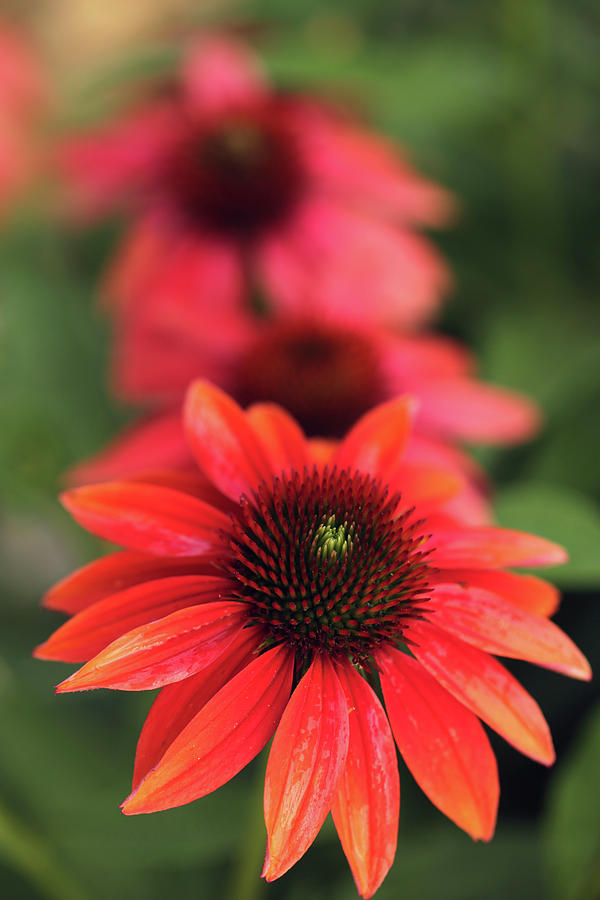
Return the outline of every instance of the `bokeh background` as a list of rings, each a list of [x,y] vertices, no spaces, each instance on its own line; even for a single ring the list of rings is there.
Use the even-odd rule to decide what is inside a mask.
[[[600,668],[600,614],[595,589],[600,583],[600,442],[599,167],[600,9],[594,0],[454,0],[343,0],[270,0],[233,4],[163,0],[4,0],[2,10],[30,28],[43,53],[53,101],[44,126],[48,139],[74,123],[88,122],[121,103],[137,77],[169,67],[175,39],[194,26],[234,23],[252,37],[279,83],[308,85],[350,105],[408,148],[418,167],[453,190],[461,200],[460,216],[452,230],[435,236],[456,273],[456,288],[439,328],[464,340],[479,354],[483,376],[534,395],[545,412],[546,426],[536,441],[514,450],[475,451],[495,480],[497,519],[504,525],[537,532],[568,546],[572,562],[550,575],[566,592],[557,620]],[[7,900],[150,900],[224,897],[228,900],[346,900],[356,893],[330,821],[303,860],[282,880],[268,887],[258,877],[264,847],[260,789],[265,756],[215,794],[182,809],[139,818],[122,818],[117,805],[127,794],[135,744],[150,698],[111,692],[54,697],[53,685],[67,675],[68,667],[31,660],[31,651],[59,622],[59,615],[38,608],[40,594],[57,578],[98,553],[99,544],[74,526],[55,500],[63,470],[100,446],[131,413],[114,405],[104,383],[109,328],[95,306],[95,286],[119,230],[118,221],[82,232],[59,220],[55,187],[48,178],[3,226],[0,236],[0,488],[2,507],[0,522],[0,895]],[[475,844],[430,805],[403,769],[400,845],[394,867],[377,896],[382,900],[499,900],[504,897],[591,900],[600,896],[600,692],[597,680],[583,685],[525,665],[513,667],[547,714],[555,737],[559,762],[548,772],[491,736],[501,764],[502,798],[497,836],[490,845]]]

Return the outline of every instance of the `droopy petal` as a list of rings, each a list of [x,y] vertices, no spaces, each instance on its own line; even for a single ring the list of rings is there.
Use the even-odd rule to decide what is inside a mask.
[[[149,690],[189,677],[209,665],[225,651],[244,623],[247,614],[243,604],[232,602],[215,602],[204,605],[188,607],[132,630],[115,641],[72,676],[58,686],[57,692],[75,691],[102,687],[126,690]]]
[[[208,504],[182,492],[159,486],[130,482],[114,482],[72,489],[61,496],[63,504],[78,522],[94,534],[130,549],[168,556],[190,556],[209,552],[222,544],[218,532],[229,527],[230,520],[223,512]]]
[[[142,780],[158,763],[170,745],[213,696],[239,671],[252,661],[262,639],[261,631],[253,626],[241,630],[221,657],[199,673],[174,684],[168,685],[161,689],[153,704],[145,721],[137,745],[132,790],[136,789]]]
[[[377,653],[386,708],[400,753],[421,789],[440,810],[475,839],[490,840],[494,832],[499,794],[499,785],[496,761],[485,732],[477,717],[456,700],[417,662],[410,657],[392,648],[384,648]]]
[[[367,898],[373,895],[385,877],[393,861],[396,849],[400,798],[400,788],[395,747],[387,717],[376,695],[367,683],[348,662],[337,667],[337,673],[346,697],[349,715],[349,741],[347,758],[332,805],[332,816],[360,895]]]
[[[301,429],[293,417],[277,404],[257,403],[247,409],[246,415],[262,442],[268,455],[273,472],[278,473],[292,469],[302,472],[305,466],[309,465],[310,459],[307,441]]]
[[[558,608],[560,601],[560,593],[554,585],[536,576],[518,574],[497,570],[457,569],[446,569],[431,573],[429,580],[434,583],[456,583],[468,586],[483,588],[501,596],[525,611],[534,615],[551,616]]]
[[[80,662],[89,660],[115,640],[138,626],[164,617],[178,610],[194,605],[218,600],[220,595],[229,595],[230,582],[226,578],[202,575],[181,575],[135,585],[101,600],[77,614],[53,633],[49,640],[36,649],[34,655],[39,658],[59,660],[67,662]]]
[[[532,437],[539,428],[541,419],[539,410],[532,400],[521,394],[468,378],[443,378],[420,383],[418,393],[421,404],[419,411],[419,424],[428,430],[463,440],[481,442],[515,443]]]
[[[376,476],[392,469],[400,463],[410,433],[414,402],[410,397],[401,397],[382,404],[362,416],[341,442],[332,459],[332,464],[341,469],[357,470]]]
[[[168,559],[132,551],[124,551],[107,555],[82,567],[60,581],[47,592],[43,600],[43,606],[71,614],[75,614],[108,596],[140,583],[184,574],[209,575],[214,573],[214,565],[209,562],[190,557]]]
[[[191,449],[201,469],[207,474],[222,493],[236,501],[245,493],[253,492],[262,480],[271,481],[273,472],[265,450],[251,425],[241,409],[227,394],[205,381],[197,380],[189,389],[186,397],[184,418]]]
[[[529,614],[484,589],[472,587],[468,588],[443,584],[436,587],[427,605],[427,612],[431,614],[436,625],[455,634],[466,642],[490,653],[525,660],[563,673],[572,677],[588,681],[591,677],[591,670],[588,662],[572,641],[552,622],[546,618]]]
[[[262,874],[269,882],[281,876],[298,861],[315,839],[329,811],[347,755],[349,733],[347,701],[332,664],[325,655],[317,655],[308,671],[301,680],[285,710],[273,741],[268,761],[265,782],[264,808],[268,839],[266,856]]]
[[[85,460],[68,471],[68,484],[79,485],[110,480],[128,478],[150,469],[166,467],[179,467],[189,461],[190,455],[181,420],[181,412],[176,412],[158,416],[136,424],[122,433],[114,440],[93,456]]]
[[[147,813],[182,805],[214,791],[233,777],[261,751],[273,733],[289,698],[293,672],[293,655],[282,645],[264,653],[243,669],[208,701],[171,744],[156,767],[151,770],[134,793],[123,804],[124,814]]]
[[[444,568],[498,568],[508,566],[537,566],[562,564],[568,559],[564,549],[558,545],[541,537],[509,529],[494,527],[484,527],[452,531],[437,530],[429,545],[435,548],[431,558],[433,565]]]
[[[548,726],[537,704],[508,671],[490,655],[459,640],[429,622],[410,622],[407,633],[414,655],[447,690],[522,753],[547,765],[551,764],[555,757]]]

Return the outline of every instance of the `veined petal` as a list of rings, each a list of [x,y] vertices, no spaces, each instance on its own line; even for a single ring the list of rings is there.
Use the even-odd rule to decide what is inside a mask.
[[[415,402],[409,397],[401,397],[379,405],[361,417],[341,442],[333,456],[332,463],[340,469],[356,470],[376,476],[396,467],[401,461],[410,433]]]
[[[499,795],[499,785],[496,761],[485,732],[477,717],[456,700],[414,659],[392,648],[383,648],[375,654],[381,673],[381,683],[386,707],[398,748],[418,784],[434,805],[475,839],[490,840],[494,831]]]
[[[184,420],[192,452],[201,468],[209,477],[221,492],[235,501],[239,500],[241,495],[253,492],[262,480],[271,481],[273,473],[267,454],[252,426],[239,406],[225,393],[207,382],[198,380],[188,390],[185,405]]]
[[[541,537],[513,530],[496,527],[483,527],[451,531],[437,530],[429,545],[435,548],[431,558],[433,565],[445,568],[496,568],[518,566],[534,566],[557,565],[567,561],[566,551],[558,545]]]
[[[144,778],[137,789],[123,804],[124,814],[147,813],[182,805],[214,791],[233,777],[261,751],[273,733],[289,698],[293,672],[293,656],[285,646],[277,646],[259,656],[228,682],[206,703],[170,745],[158,763]]]
[[[249,407],[246,412],[246,416],[262,442],[268,455],[272,470],[276,474],[294,469],[300,472],[311,462],[306,438],[296,421],[281,407],[275,404],[265,403],[258,403]]]
[[[504,667],[490,655],[467,644],[428,622],[416,621],[409,623],[406,633],[411,642],[411,651],[439,683],[522,753],[546,765],[553,764],[555,757],[550,732],[540,709],[533,699]]]
[[[62,503],[78,522],[94,534],[130,549],[168,556],[190,556],[206,553],[221,546],[220,531],[229,527],[229,518],[218,509],[182,492],[163,487],[133,482],[113,482],[72,489],[61,496]]]
[[[572,677],[588,681],[591,677],[591,670],[588,662],[573,642],[549,619],[524,612],[512,604],[481,588],[442,584],[435,587],[427,605],[427,615],[431,614],[436,625],[455,634],[464,641],[490,653],[525,660],[563,673]]]
[[[71,614],[75,614],[108,596],[140,583],[181,575],[214,575],[214,564],[209,561],[193,557],[165,558],[133,551],[122,551],[105,556],[82,567],[60,581],[47,592],[43,599],[43,605],[49,608]]]
[[[101,600],[80,612],[57,629],[47,641],[35,650],[34,654],[37,658],[60,660],[66,662],[81,662],[89,660],[114,641],[134,628],[196,604],[200,604],[218,600],[221,594],[230,595],[230,582],[227,578],[205,575],[180,575],[135,585]]]
[[[126,690],[149,690],[189,677],[209,665],[225,651],[243,625],[248,613],[244,605],[236,602],[215,602],[209,604],[184,608],[163,618],[132,630],[112,643],[77,672],[57,687],[57,692],[75,691],[102,687]]]
[[[446,568],[437,572],[432,572],[429,579],[433,583],[455,583],[465,586],[482,588],[500,596],[533,615],[550,616],[557,610],[560,602],[560,593],[554,585],[536,576],[518,574],[497,570],[458,569],[454,570]]]
[[[318,654],[299,684],[286,708],[273,741],[266,770],[264,804],[267,833],[267,851],[262,874],[269,882],[280,877],[298,861],[315,839],[330,809],[347,756],[349,733],[347,700],[332,664],[326,656]]]
[[[199,673],[174,684],[167,685],[161,689],[152,706],[144,723],[137,745],[132,790],[136,789],[145,776],[157,765],[170,745],[213,696],[219,692],[236,674],[253,660],[262,640],[262,631],[252,626],[241,630],[229,646],[224,654]]]
[[[400,800],[400,787],[395,747],[387,717],[374,691],[349,663],[339,664],[336,670],[347,700],[349,727],[348,755],[332,805],[332,815],[345,854],[348,859],[360,895],[368,899],[373,895],[384,879],[393,861],[396,849]]]

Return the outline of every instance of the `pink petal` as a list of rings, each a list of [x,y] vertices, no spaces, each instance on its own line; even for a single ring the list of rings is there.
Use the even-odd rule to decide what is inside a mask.
[[[450,284],[449,272],[432,244],[422,237],[404,228],[393,226],[358,210],[321,197],[314,193],[299,211],[289,227],[269,236],[258,249],[258,263],[270,297],[282,313],[311,313],[359,323],[377,324],[384,322],[411,329],[427,320],[434,314]]]
[[[341,442],[332,459],[332,464],[341,469],[357,470],[376,476],[386,477],[400,462],[410,434],[414,404],[410,397],[401,397],[379,405],[361,417]]]
[[[255,104],[263,100],[267,95],[265,80],[257,58],[245,44],[230,37],[211,36],[194,42],[190,47],[184,61],[182,72],[183,85],[190,112],[200,119],[221,114],[228,109]]]
[[[316,103],[292,101],[290,105],[290,120],[295,126],[303,163],[311,176],[329,192],[334,191],[350,201],[369,209],[378,214],[388,215],[403,221],[414,221],[432,225],[444,224],[453,213],[454,203],[449,193],[417,173],[402,154],[400,149],[378,136],[360,128]]]
[[[154,211],[134,223],[106,276],[103,292],[107,299],[123,314],[134,317],[135,326],[143,331],[161,329],[183,333],[182,327],[185,322],[195,338],[200,332],[202,319],[210,315],[216,306],[222,316],[238,311],[245,291],[240,257],[236,246],[201,231],[190,232],[176,225],[162,213]],[[145,394],[149,372],[147,363],[142,373],[134,372],[124,359],[117,359],[115,382],[121,393],[132,399],[138,399]],[[126,323],[131,327],[131,317]],[[179,391],[186,385],[180,383]]]
[[[487,652],[503,656],[522,659],[563,673],[572,677],[588,681],[591,677],[591,670],[588,662],[572,641],[553,623],[546,618],[531,615],[482,588],[440,584],[435,588],[427,604],[427,616],[431,615],[436,625],[455,634],[463,640]]]
[[[193,605],[217,600],[222,596],[231,596],[231,582],[226,578],[204,575],[178,575],[136,585],[100,600],[88,607],[63,624],[46,642],[37,648],[34,654],[38,658],[59,660],[67,662],[81,662],[89,660],[118,638],[137,627]]]
[[[561,564],[567,561],[567,555],[562,547],[543,538],[514,530],[494,527],[482,528],[469,528],[453,531],[436,531],[429,545],[435,548],[431,563],[442,568],[499,568],[509,566],[525,566],[529,567]]]
[[[406,635],[411,642],[411,651],[440,684],[523,754],[547,765],[553,764],[555,756],[548,726],[539,708],[533,699],[504,667],[488,654],[468,645],[428,622],[415,621],[409,624]]]
[[[425,429],[459,439],[473,442],[514,443],[531,438],[540,427],[540,412],[535,403],[526,396],[469,378],[452,378],[444,377],[420,383],[418,393],[420,402],[419,415],[419,425]]]
[[[147,185],[173,145],[173,141],[181,131],[181,119],[175,106],[170,102],[161,101],[126,116],[105,128],[66,140],[59,149],[58,162],[66,180],[71,208],[81,217],[95,217],[105,214],[111,207],[122,205],[124,199],[130,199],[133,193]]]
[[[475,839],[490,840],[494,833],[499,795],[499,785],[496,761],[485,732],[477,718],[455,699],[415,660],[392,648],[382,648],[376,655],[386,707],[400,753],[418,784],[434,805]]]
[[[532,615],[551,616],[558,608],[560,601],[560,594],[555,586],[536,576],[516,574],[499,570],[455,569],[444,569],[431,575],[429,581],[435,583],[457,583],[463,586],[482,588],[500,596]]]
[[[137,789],[123,804],[124,814],[147,813],[182,805],[210,793],[231,779],[261,751],[273,733],[289,698],[293,672],[293,657],[287,648],[279,645],[259,656],[228,682],[201,708],[170,745],[158,763],[144,778]]]
[[[185,493],[159,486],[133,482],[113,482],[74,489],[60,496],[63,504],[78,522],[94,534],[134,550],[169,556],[191,556],[213,551],[221,546],[220,532],[229,528],[229,518],[218,509]]]
[[[140,583],[180,575],[209,575],[214,573],[214,564],[194,557],[169,559],[128,551],[124,551],[105,556],[84,566],[60,581],[47,592],[43,600],[43,606],[71,614],[75,614],[108,596]]]
[[[220,691],[236,674],[253,660],[262,641],[262,632],[253,626],[241,630],[229,646],[225,653],[199,673],[174,684],[167,685],[161,689],[152,706],[144,723],[137,746],[132,791],[136,789],[149,772],[157,765],[169,747],[212,697]]]
[[[185,406],[184,420],[192,452],[201,468],[223,494],[238,502],[242,494],[253,493],[261,481],[272,482],[273,473],[267,453],[248,419],[235,401],[218,388],[204,381],[195,381],[188,391]]]
[[[188,677],[205,668],[226,651],[244,624],[247,614],[245,605],[234,602],[215,602],[184,608],[163,618],[135,628],[113,642],[77,672],[57,687],[57,692],[76,691],[102,687],[124,690],[150,690]]]
[[[395,747],[386,715],[376,695],[367,683],[348,662],[337,666],[337,673],[346,697],[349,725],[348,755],[332,805],[332,815],[342,846],[350,864],[359,894],[367,898],[373,895],[384,879],[393,861],[396,849],[400,798],[400,788]]]
[[[330,809],[346,759],[349,736],[347,700],[332,664],[325,655],[318,654],[295,690],[286,708],[273,740],[266,771],[264,805],[268,839],[266,856],[262,874],[269,882],[281,876],[298,861],[315,839]]]

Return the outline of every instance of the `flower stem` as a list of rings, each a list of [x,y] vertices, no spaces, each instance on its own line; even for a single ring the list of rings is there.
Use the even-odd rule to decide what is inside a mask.
[[[258,900],[265,894],[266,882],[260,877],[265,845],[265,833],[262,804],[262,796],[265,773],[263,763],[256,766],[256,774],[249,790],[249,800],[246,816],[246,824],[236,859],[236,864],[231,876],[230,887],[227,896],[232,900]]]

